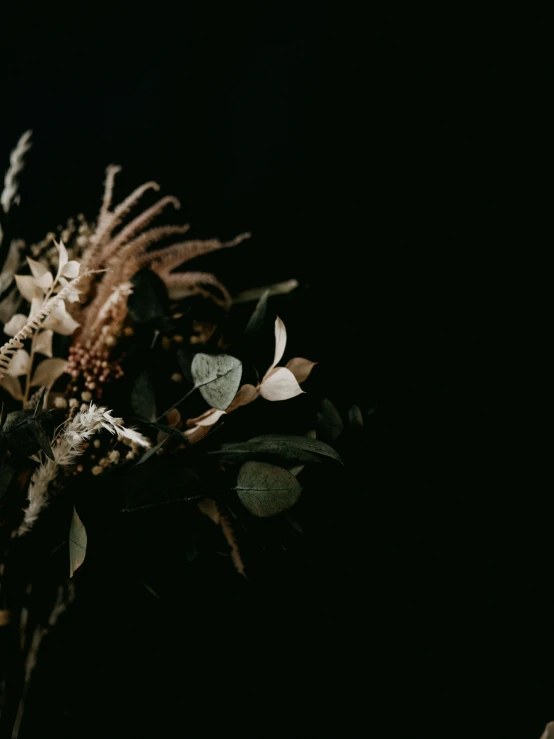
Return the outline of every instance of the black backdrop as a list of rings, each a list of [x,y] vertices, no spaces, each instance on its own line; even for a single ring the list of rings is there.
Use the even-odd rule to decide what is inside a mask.
[[[373,14],[370,23],[343,10],[258,7],[246,13],[188,2],[172,9],[161,4],[130,13],[42,8],[3,27],[1,158],[26,127],[34,130],[34,145],[21,186],[25,236],[33,240],[76,212],[96,213],[105,164],[121,163],[120,193],[150,178],[180,198],[195,235],[227,238],[248,229],[254,236],[245,246],[206,261],[233,291],[294,276],[311,287],[288,326],[296,345],[327,368],[332,397],[342,408],[357,402],[368,415],[365,441],[353,455],[348,478],[337,491],[336,508],[327,506],[302,567],[259,591],[237,594],[225,583],[192,583],[189,591],[204,604],[152,606],[101,569],[91,572],[75,615],[72,640],[57,672],[54,636],[38,723],[55,722],[67,691],[73,696],[71,722],[90,736],[170,736],[172,720],[195,736],[221,736],[233,730],[244,736],[537,736],[554,713],[551,685],[542,668],[551,644],[543,572],[549,534],[544,489],[529,490],[520,457],[499,441],[499,429],[512,423],[513,393],[494,359],[520,320],[518,284],[507,268],[515,257],[511,244],[497,236],[506,217],[505,184],[517,154],[510,91],[522,82],[517,43],[495,20]],[[183,634],[198,634],[193,648]]]

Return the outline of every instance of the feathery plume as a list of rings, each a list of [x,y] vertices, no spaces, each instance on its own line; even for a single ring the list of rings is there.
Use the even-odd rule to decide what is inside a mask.
[[[12,203],[16,201],[18,188],[17,176],[22,170],[24,166],[24,156],[31,147],[30,139],[32,134],[32,130],[27,130],[20,138],[16,146],[12,151],[10,157],[10,166],[5,174],[4,183],[4,187],[0,196],[0,203],[5,213],[9,211]]]
[[[45,459],[32,475],[28,491],[29,504],[24,514],[24,518],[18,529],[14,532],[13,536],[20,536],[29,531],[48,502],[49,498],[49,487],[56,477],[60,468],[72,465],[79,456],[84,453],[83,444],[98,432],[104,429],[120,438],[124,438],[144,448],[150,448],[150,441],[139,432],[134,429],[125,427],[111,415],[111,411],[104,407],[98,407],[92,402],[87,410],[78,412],[74,417],[64,424],[60,433],[52,443],[52,450],[54,459]]]

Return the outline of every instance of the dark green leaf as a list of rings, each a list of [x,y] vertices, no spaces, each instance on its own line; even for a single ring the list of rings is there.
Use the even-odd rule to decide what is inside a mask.
[[[155,445],[146,451],[138,461],[135,466],[140,465],[144,463],[154,455],[167,441],[171,437],[167,436]]]
[[[169,313],[169,300],[166,287],[163,281],[156,273],[149,269],[142,269],[134,275],[131,281],[133,285],[133,291],[128,297],[127,305],[130,317],[137,323],[145,323],[164,316]]]
[[[340,455],[330,446],[320,441],[306,437],[276,434],[257,437],[247,442],[242,442],[225,444],[221,449],[210,452],[230,461],[241,461],[251,459],[256,459],[273,462],[294,463],[294,465],[310,463],[338,462],[342,463]]]
[[[249,461],[244,464],[239,471],[236,490],[239,498],[247,510],[254,515],[260,517],[267,517],[276,515],[290,508],[296,503],[300,496],[302,488],[297,479],[286,470],[274,465],[261,462]]]
[[[156,416],[156,401],[154,391],[148,370],[146,369],[139,374],[134,383],[131,393],[131,405],[133,413],[138,417],[150,422],[155,420]]]
[[[343,423],[338,411],[331,401],[325,398],[321,400],[320,409],[317,415],[318,422],[332,440],[336,440],[339,437],[343,430]]]

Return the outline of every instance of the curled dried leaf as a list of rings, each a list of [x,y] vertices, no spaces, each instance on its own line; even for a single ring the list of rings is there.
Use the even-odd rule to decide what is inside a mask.
[[[276,317],[275,324],[275,348],[274,359],[266,374],[266,377],[282,358],[286,347],[287,337],[286,329],[283,321],[278,317]]]
[[[247,404],[256,399],[259,395],[259,389],[250,384],[244,384],[241,388],[230,405],[226,410],[227,414],[239,407]]]
[[[187,421],[187,426],[190,428],[197,426],[211,426],[215,424],[226,412],[226,411],[216,409],[212,408],[202,414],[198,417]]]
[[[310,374],[313,368],[317,363],[304,358],[297,357],[292,359],[285,366],[290,370],[295,377],[298,383],[300,383],[306,380]]]
[[[19,379],[15,377],[12,377],[8,374],[3,377],[0,381],[0,385],[16,400],[23,400],[23,393],[21,383]]]

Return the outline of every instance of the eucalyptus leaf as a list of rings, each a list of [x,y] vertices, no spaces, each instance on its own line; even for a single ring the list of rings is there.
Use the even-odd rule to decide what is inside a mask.
[[[225,410],[233,400],[237,393],[242,375],[242,363],[237,359],[229,355],[212,355],[197,353],[192,361],[191,370],[195,385],[211,407],[221,410]]]
[[[331,401],[325,398],[321,402],[319,411],[317,415],[317,420],[332,440],[338,439],[343,430],[343,422],[338,411]]]
[[[153,387],[148,370],[143,370],[138,376],[135,381],[131,393],[131,407],[133,412],[136,416],[144,419],[150,422],[155,420],[156,416],[156,401]]]
[[[70,577],[73,577],[75,571],[81,566],[85,559],[87,546],[87,534],[84,525],[79,517],[75,508],[73,508],[73,514],[70,526],[69,537],[69,549],[70,571]]]
[[[334,449],[323,442],[305,437],[274,434],[258,437],[247,442],[231,443],[226,444],[220,449],[207,453],[216,455],[228,461],[243,461],[254,459],[270,462],[281,463],[292,466],[303,465],[309,463],[342,463],[341,457]]]
[[[259,300],[254,311],[251,316],[244,332],[246,337],[253,337],[263,326],[267,310],[267,305],[270,291],[266,290],[262,295]]]
[[[241,502],[249,512],[258,517],[267,517],[276,515],[292,507],[298,500],[302,491],[302,487],[296,478],[286,470],[280,467],[262,462],[248,461],[239,469],[236,491]]]

